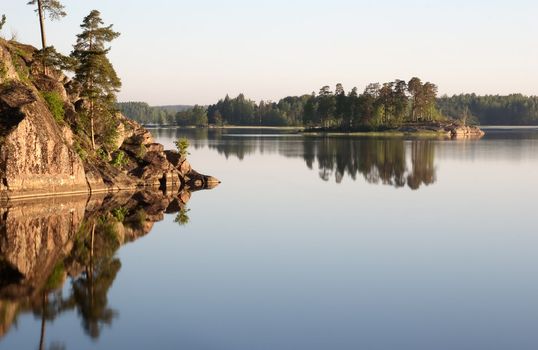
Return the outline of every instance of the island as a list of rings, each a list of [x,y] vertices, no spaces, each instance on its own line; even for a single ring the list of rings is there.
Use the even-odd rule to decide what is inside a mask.
[[[227,95],[216,103],[205,106],[194,105],[158,106],[152,107],[143,102],[128,102],[118,103],[117,107],[129,117],[146,125],[159,126],[186,126],[223,128],[228,127],[283,127],[299,129],[309,133],[339,133],[367,135],[371,136],[386,135],[438,136],[451,138],[472,137],[481,137],[485,134],[477,125],[480,121],[476,116],[477,112],[457,99],[437,98],[438,90],[436,85],[430,82],[423,82],[419,77],[414,77],[407,81],[399,79],[381,84],[377,83],[368,84],[361,93],[356,86],[347,92],[341,84],[337,84],[334,90],[328,85],[321,87],[318,93],[314,92],[297,96],[287,96],[276,102],[268,100],[254,101],[241,94],[233,98]]]

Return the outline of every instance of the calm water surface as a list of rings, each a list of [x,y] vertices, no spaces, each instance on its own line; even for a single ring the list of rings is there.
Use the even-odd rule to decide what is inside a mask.
[[[175,138],[185,136],[191,141],[190,160],[196,170],[218,177],[223,183],[211,191],[196,192],[180,211],[184,218],[172,212],[139,235],[134,228],[130,243],[93,257],[94,281],[74,274],[42,292],[25,290],[1,281],[0,289],[16,288],[0,293],[0,349],[61,349],[357,349],[538,349],[538,217],[536,211],[538,168],[538,130],[488,130],[488,135],[480,141],[452,141],[333,137],[305,137],[282,131],[253,129],[201,130],[155,129],[156,139],[172,149]],[[79,268],[82,275],[89,270],[75,258],[65,258],[78,243],[66,243],[57,260]],[[99,247],[108,247],[105,228],[95,232]],[[4,225],[1,233],[4,246],[11,226]],[[9,269],[4,266],[0,271],[5,280]],[[147,220],[151,213],[137,214]]]

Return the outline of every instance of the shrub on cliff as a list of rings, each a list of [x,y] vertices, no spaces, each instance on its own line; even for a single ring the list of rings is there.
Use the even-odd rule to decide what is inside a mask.
[[[174,142],[181,156],[184,157],[188,155],[189,154],[188,151],[189,143],[188,139],[184,138],[180,138]]]
[[[53,116],[55,120],[59,123],[63,122],[65,114],[63,100],[58,92],[53,91],[51,92],[42,92],[43,97],[47,103],[49,109]]]

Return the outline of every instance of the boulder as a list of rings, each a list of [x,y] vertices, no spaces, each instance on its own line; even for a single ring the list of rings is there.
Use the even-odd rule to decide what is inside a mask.
[[[151,143],[145,145],[147,152],[151,152],[162,153],[164,152],[164,147],[162,144],[156,143]]]
[[[166,157],[169,163],[174,167],[179,169],[179,165],[180,167],[182,160],[183,162],[182,158],[178,152],[174,150],[167,150],[165,151],[164,152]]]
[[[61,97],[64,102],[68,102],[69,100],[68,95],[65,88],[63,84],[57,80],[45,75],[41,74],[34,77],[33,82],[35,86],[39,91],[44,92],[55,92]]]
[[[184,160],[181,164],[179,168],[180,173],[184,175],[188,174],[192,171],[192,167],[188,161],[189,160]]]

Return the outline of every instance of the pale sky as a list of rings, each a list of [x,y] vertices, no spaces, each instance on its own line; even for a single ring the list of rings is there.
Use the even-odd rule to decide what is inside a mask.
[[[93,9],[100,10],[106,24],[112,24],[122,35],[112,43],[111,59],[123,82],[119,101],[145,101],[153,105],[174,104],[207,104],[215,102],[227,93],[234,96],[241,92],[253,99],[277,100],[282,97],[318,91],[321,86],[342,83],[347,91],[356,85],[361,91],[369,82],[383,82],[417,76],[437,84],[441,94],[472,92],[479,94],[505,94],[518,92],[529,95],[538,95],[538,1],[522,0],[465,0],[438,1],[414,0],[403,1],[389,0],[368,1],[360,0],[285,0],[262,1],[253,0],[203,1],[159,0],[145,1],[131,0],[63,0],[68,16],[59,22],[47,22],[48,43],[64,53],[69,53],[83,18]],[[39,46],[38,18],[24,0],[0,0],[0,13],[6,13],[8,21],[2,33],[7,38],[15,31],[19,41]]]

